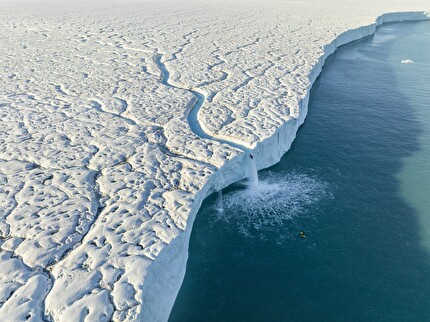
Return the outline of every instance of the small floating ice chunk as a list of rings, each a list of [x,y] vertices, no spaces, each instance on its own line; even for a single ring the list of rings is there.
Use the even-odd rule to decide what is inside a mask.
[[[410,64],[415,63],[411,60],[407,59],[406,60],[402,60],[401,63],[404,64]]]

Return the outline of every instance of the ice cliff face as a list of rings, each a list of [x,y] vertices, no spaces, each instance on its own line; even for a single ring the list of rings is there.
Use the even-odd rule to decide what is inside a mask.
[[[2,80],[0,93],[0,321],[33,320],[77,321],[132,320],[162,321],[167,319],[185,272],[188,242],[194,218],[202,201],[207,194],[242,178],[247,156],[228,142],[252,149],[259,169],[273,164],[287,151],[306,115],[310,86],[320,72],[325,59],[338,46],[373,33],[377,24],[387,21],[427,18],[423,13],[403,13],[383,16],[373,23],[383,12],[428,9],[423,1],[404,3],[339,1],[331,0],[325,5],[287,1],[263,4],[244,2],[223,4],[210,2],[197,6],[184,3],[131,2],[126,4],[33,4],[28,8],[19,3],[0,2],[0,76]],[[207,138],[198,137],[189,124],[188,114],[196,104],[195,90],[206,97],[196,117]],[[169,82],[163,82],[163,73],[157,57],[169,72]]]

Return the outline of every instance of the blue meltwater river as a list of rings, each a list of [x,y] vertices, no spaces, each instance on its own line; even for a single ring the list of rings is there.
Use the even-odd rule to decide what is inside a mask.
[[[308,116],[291,149],[276,166],[260,172],[258,189],[248,189],[245,183],[235,184],[207,198],[197,216],[192,232],[186,276],[170,317],[170,321],[430,321],[430,22],[386,24],[373,36],[342,47],[328,59],[321,75],[312,90]]]

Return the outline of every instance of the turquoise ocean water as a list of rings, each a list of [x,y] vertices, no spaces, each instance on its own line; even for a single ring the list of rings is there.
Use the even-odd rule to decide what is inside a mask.
[[[312,90],[308,116],[291,149],[278,164],[259,173],[260,180],[258,190],[251,191],[242,183],[232,185],[219,194],[214,194],[206,199],[196,218],[190,242],[190,252],[185,279],[170,317],[170,321],[430,321],[430,22],[388,24],[382,26],[374,36],[344,46],[328,59],[321,75]]]

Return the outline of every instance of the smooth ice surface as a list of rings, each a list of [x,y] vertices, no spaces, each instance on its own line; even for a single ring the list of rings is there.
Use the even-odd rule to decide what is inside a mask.
[[[322,3],[287,1],[281,2],[206,2],[202,3],[129,1],[125,2],[0,2],[0,76],[2,81],[0,99],[0,320],[20,319],[69,321],[84,320],[166,320],[184,276],[189,234],[198,208],[206,195],[246,176],[246,156],[237,146],[253,149],[256,167],[260,169],[276,162],[289,147],[306,114],[309,88],[319,73],[325,57],[342,44],[373,33],[376,27],[375,19],[383,13],[429,9],[426,1],[327,1]],[[210,138],[199,137],[190,126],[188,116],[196,102],[195,91],[206,97],[197,114],[198,125]],[[422,12],[386,15],[378,21],[426,18]],[[169,73],[169,85],[159,62],[157,57]]]

